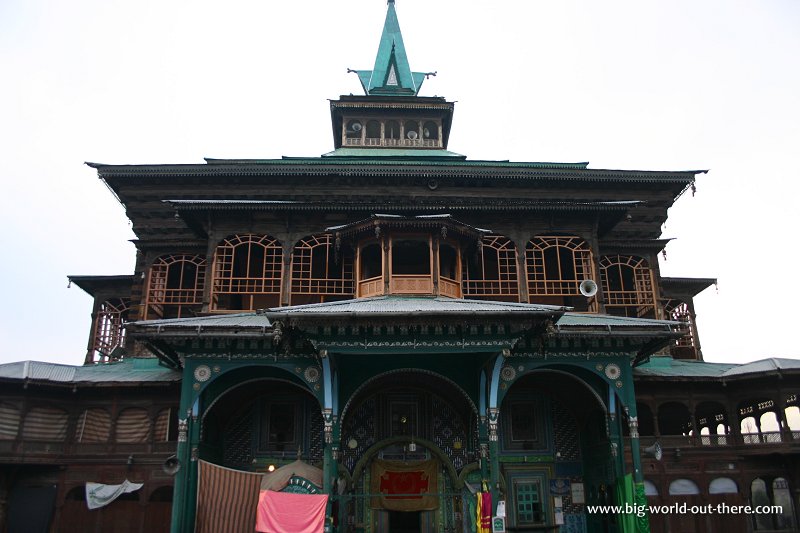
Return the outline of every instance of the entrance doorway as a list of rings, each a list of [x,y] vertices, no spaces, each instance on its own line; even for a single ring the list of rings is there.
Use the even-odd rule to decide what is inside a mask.
[[[419,533],[421,530],[421,511],[416,511],[407,512],[401,511],[389,511],[389,533]]]

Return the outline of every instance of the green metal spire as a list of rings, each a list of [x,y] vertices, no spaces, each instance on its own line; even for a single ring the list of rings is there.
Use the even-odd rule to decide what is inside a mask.
[[[427,74],[423,73],[412,72],[409,65],[395,8],[395,0],[388,0],[388,6],[386,18],[373,70],[369,71],[363,70],[356,71],[366,94],[371,95],[416,96]]]

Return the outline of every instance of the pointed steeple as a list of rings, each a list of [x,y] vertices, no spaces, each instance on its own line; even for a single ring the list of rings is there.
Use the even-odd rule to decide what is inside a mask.
[[[425,73],[412,72],[409,65],[395,8],[395,0],[388,0],[388,9],[373,70],[356,70],[366,95],[416,96],[425,78]]]

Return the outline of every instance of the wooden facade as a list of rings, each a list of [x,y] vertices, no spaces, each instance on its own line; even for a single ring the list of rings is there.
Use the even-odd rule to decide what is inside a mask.
[[[85,367],[0,366],[0,456],[2,527],[12,527],[36,488],[52,500],[49,531],[206,531],[210,522],[206,504],[251,511],[257,502],[232,503],[255,493],[253,477],[290,465],[320,473],[319,480],[293,475],[280,490],[328,494],[325,532],[356,533],[471,531],[475,488],[506,504],[509,531],[797,531],[798,470],[800,366],[781,359],[730,366],[703,362],[693,297],[716,282],[714,278],[662,278],[657,261],[668,241],[660,234],[669,209],[703,171],[592,170],[587,163],[472,161],[447,149],[455,104],[441,97],[418,96],[426,74],[409,70],[392,0],[374,70],[356,72],[366,94],[330,101],[334,151],[315,158],[216,160],[184,165],[90,165],[125,206],[137,238],[135,272],[124,276],[70,276],[95,301]],[[686,514],[621,517],[588,511],[591,504],[778,504],[784,511],[746,516]],[[98,511],[87,511],[81,490],[87,481],[118,483],[127,478],[145,486]],[[399,495],[380,481],[397,463],[424,473],[425,491]],[[230,516],[237,529],[252,531],[247,516]],[[217,467],[217,486],[199,473]],[[225,488],[244,478],[248,487]],[[386,501],[408,499],[402,507]]]

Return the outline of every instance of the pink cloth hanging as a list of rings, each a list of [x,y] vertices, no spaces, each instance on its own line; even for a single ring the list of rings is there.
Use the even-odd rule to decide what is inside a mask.
[[[288,493],[264,490],[260,491],[255,530],[260,533],[322,533],[324,528],[325,513],[328,496]]]

